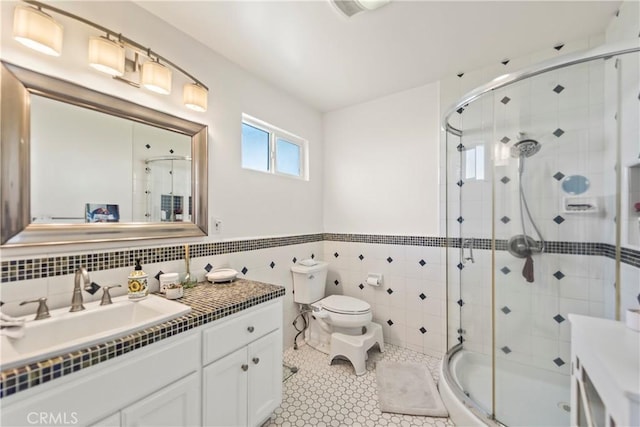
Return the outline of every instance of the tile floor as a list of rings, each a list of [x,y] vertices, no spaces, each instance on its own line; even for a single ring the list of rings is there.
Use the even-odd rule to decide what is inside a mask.
[[[338,427],[347,425],[376,427],[381,426],[426,426],[445,427],[454,425],[449,419],[382,413],[379,408],[376,387],[375,361],[382,360],[417,362],[427,364],[436,382],[438,378],[439,359],[393,345],[385,344],[385,353],[379,353],[377,346],[370,350],[366,374],[359,376],[354,375],[352,366],[348,362],[336,359],[330,367],[328,363],[328,356],[306,345],[300,346],[298,350],[288,349],[284,355],[284,363],[298,368],[298,372],[286,379],[283,385],[283,402],[264,426],[295,426],[299,427],[314,426]]]

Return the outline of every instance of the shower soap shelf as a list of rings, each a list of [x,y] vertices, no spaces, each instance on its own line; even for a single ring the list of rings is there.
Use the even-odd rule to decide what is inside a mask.
[[[563,197],[563,213],[596,213],[599,211],[597,198],[593,197]]]

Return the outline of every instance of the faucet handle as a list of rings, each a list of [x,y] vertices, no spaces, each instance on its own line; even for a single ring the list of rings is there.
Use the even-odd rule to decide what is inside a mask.
[[[112,304],[111,296],[110,295],[109,290],[112,288],[117,287],[121,287],[121,285],[114,285],[110,286],[103,286],[102,288],[104,292],[103,293],[102,299],[100,305],[107,305]]]
[[[46,296],[35,300],[24,301],[19,304],[21,306],[31,303],[37,303],[39,304],[37,309],[36,316],[34,320],[38,320],[45,319],[50,317],[49,309],[46,303],[47,299]]]

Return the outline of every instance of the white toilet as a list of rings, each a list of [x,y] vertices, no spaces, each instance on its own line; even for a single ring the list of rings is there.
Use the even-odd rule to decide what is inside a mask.
[[[382,352],[384,347],[381,325],[371,322],[372,316],[371,306],[366,302],[349,296],[337,295],[325,296],[325,286],[328,269],[328,263],[320,261],[314,261],[312,265],[295,264],[291,269],[293,273],[294,302],[310,308],[308,328],[305,332],[305,340],[308,345],[320,351],[329,355],[329,364],[336,357],[341,356],[349,360],[353,365],[357,375],[365,374],[365,361],[367,357],[367,350],[377,343]]]

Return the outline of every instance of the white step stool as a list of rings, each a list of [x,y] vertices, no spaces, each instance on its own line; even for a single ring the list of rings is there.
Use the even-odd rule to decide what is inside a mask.
[[[366,334],[355,336],[336,332],[332,333],[331,338],[329,360],[330,365],[334,358],[340,356],[344,357],[353,365],[356,375],[362,375],[366,373],[366,367],[365,362],[368,357],[367,352],[373,345],[377,343],[381,352],[384,352],[383,334],[381,325],[371,322],[366,328]]]

